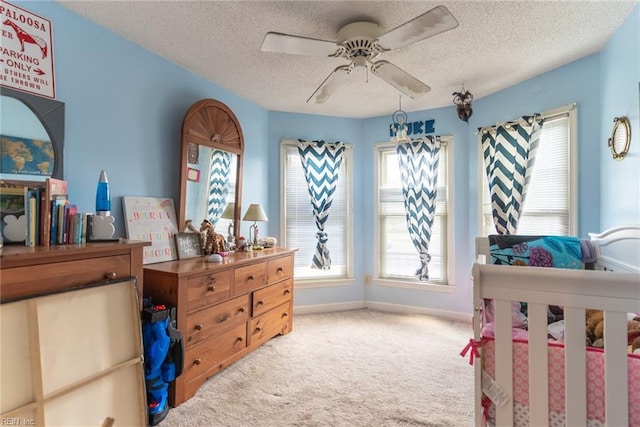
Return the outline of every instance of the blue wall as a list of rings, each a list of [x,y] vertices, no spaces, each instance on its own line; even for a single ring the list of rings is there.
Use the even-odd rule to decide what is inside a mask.
[[[256,176],[267,176],[267,166],[263,160],[267,155],[267,110],[235,95],[182,67],[170,62],[52,2],[33,2],[15,2],[20,6],[50,20],[53,26],[56,85],[56,99],[66,104],[64,177],[69,183],[70,198],[82,211],[89,212],[95,210],[95,193],[100,171],[106,170],[109,178],[113,212],[117,219],[116,235],[125,236],[121,202],[121,196],[173,197],[177,208],[182,118],[190,106],[202,98],[220,99],[232,109],[242,124],[246,147],[245,168]],[[243,206],[253,203],[267,203],[267,181],[258,179],[243,189]]]
[[[638,4],[601,52],[602,75],[601,82],[601,113],[599,118],[600,130],[597,151],[600,158],[600,172],[601,191],[600,202],[600,230],[627,223],[640,224],[640,81],[640,6]],[[606,143],[611,134],[614,117],[628,116],[631,123],[632,140],[629,153],[623,161],[613,160],[611,152]]]
[[[70,195],[81,211],[93,211],[98,174],[103,168],[109,175],[113,200],[112,210],[118,215],[117,233],[124,236],[120,197],[124,195],[170,197],[178,200],[180,128],[184,114],[193,103],[203,98],[217,98],[232,109],[242,125],[246,147],[244,166],[243,206],[261,202],[271,220],[260,227],[262,234],[279,236],[280,230],[280,139],[298,139],[341,140],[354,145],[354,282],[344,286],[296,290],[295,305],[299,306],[366,301],[411,306],[416,310],[467,313],[471,311],[471,290],[470,273],[474,238],[477,233],[477,128],[535,112],[541,112],[572,103],[578,106],[578,181],[579,235],[624,223],[640,223],[640,134],[637,87],[640,75],[640,5],[636,7],[602,51],[499,92],[474,101],[474,113],[468,125],[457,119],[454,106],[409,113],[409,121],[435,119],[436,134],[453,136],[454,192],[452,287],[445,292],[363,285],[363,276],[373,272],[373,248],[374,144],[388,140],[389,116],[361,120],[268,111],[146,50],[52,2],[17,2],[21,6],[51,20],[53,25],[57,99],[66,103],[65,165],[64,175],[70,186]],[[627,115],[631,118],[633,139],[629,158],[621,162],[613,161],[606,146],[614,116]]]

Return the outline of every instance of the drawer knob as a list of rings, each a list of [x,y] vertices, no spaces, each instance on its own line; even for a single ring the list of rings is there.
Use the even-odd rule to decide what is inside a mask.
[[[216,288],[215,287],[214,285],[209,285],[207,289],[210,292],[214,292]]]
[[[264,301],[263,300],[259,300],[258,302],[257,300],[256,306],[259,306],[264,304]]]
[[[111,280],[115,279],[117,275],[116,274],[115,272],[107,272],[109,273],[105,273],[104,276],[105,279]]]
[[[239,342],[243,342],[244,340],[245,339],[241,336],[238,336],[237,341]]]
[[[254,281],[255,277],[254,275],[250,275],[248,278],[248,280],[252,281],[253,279]]]
[[[196,358],[194,361],[195,366],[196,365],[200,365],[202,362],[200,358]]]
[[[203,324],[200,323],[195,325],[195,329],[201,331],[203,328]]]
[[[284,271],[282,267],[278,267],[276,271],[278,273],[282,273]]]
[[[290,294],[290,290],[288,289],[287,288],[284,292],[284,295],[286,295]]]
[[[244,307],[240,307],[239,310],[239,312],[244,313],[246,310],[246,308]]]
[[[282,315],[282,318],[284,318],[288,317],[288,312],[284,312]]]
[[[262,331],[262,327],[259,326],[255,328],[255,332],[260,332]]]

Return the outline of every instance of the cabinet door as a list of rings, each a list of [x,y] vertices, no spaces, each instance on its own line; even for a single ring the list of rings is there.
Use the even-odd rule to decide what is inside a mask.
[[[235,269],[234,280],[234,295],[238,295],[250,292],[266,285],[266,262],[261,262],[243,267],[239,267]]]
[[[42,266],[15,267],[2,270],[2,301],[28,296],[36,296],[74,287],[83,286],[89,283],[98,282],[107,279],[123,279],[131,276],[131,257],[127,255],[119,255],[115,256],[102,257],[79,260],[59,262]]]
[[[188,294],[188,312],[192,312],[202,308],[229,298],[232,276],[232,270],[225,270],[217,272],[191,277],[187,280]]]
[[[261,344],[278,334],[285,334],[289,332],[291,323],[290,303],[285,303],[266,313],[253,319],[249,323],[249,340],[248,345],[253,347]]]
[[[270,310],[283,303],[290,301],[292,297],[293,284],[292,279],[288,279],[261,289],[254,292],[253,297],[253,305],[252,316],[257,316]]]
[[[188,316],[186,330],[184,331],[186,336],[186,345],[190,346],[205,340],[231,327],[240,323],[245,324],[249,317],[249,295],[245,295],[211,307]]]
[[[293,277],[293,256],[289,255],[271,260],[269,260],[267,268],[267,282],[271,284],[279,281],[285,279]]]

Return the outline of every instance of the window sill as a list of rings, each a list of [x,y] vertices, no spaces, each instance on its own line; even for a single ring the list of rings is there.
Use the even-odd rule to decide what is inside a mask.
[[[355,279],[351,278],[345,278],[323,279],[315,278],[313,279],[302,279],[294,280],[294,286],[296,289],[319,288],[329,287],[348,286],[355,284]]]
[[[455,287],[449,284],[432,284],[428,283],[422,284],[423,283],[405,281],[388,279],[373,279],[373,285],[400,288],[412,289],[432,292],[451,293],[455,293]]]

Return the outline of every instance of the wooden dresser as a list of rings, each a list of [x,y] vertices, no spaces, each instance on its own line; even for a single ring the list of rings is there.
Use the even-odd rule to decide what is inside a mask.
[[[123,240],[119,242],[106,242],[71,245],[61,245],[28,247],[23,245],[6,245],[0,249],[0,298],[4,301],[56,292],[110,279],[120,279],[128,277],[136,277],[140,303],[142,307],[143,281],[143,246],[150,246],[149,242]]]
[[[182,332],[185,347],[184,368],[182,375],[175,380],[170,389],[170,404],[175,407],[192,397],[207,378],[218,372],[276,335],[290,333],[292,328],[293,290],[293,260],[295,250],[284,248],[273,248],[252,252],[236,252],[224,258],[222,262],[208,262],[205,257],[153,264],[144,266],[145,297],[151,297],[154,303],[161,303],[177,307],[177,327]]]

